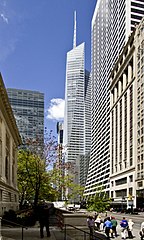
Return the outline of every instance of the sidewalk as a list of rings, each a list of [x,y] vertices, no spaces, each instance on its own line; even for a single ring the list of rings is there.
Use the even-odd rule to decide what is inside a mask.
[[[20,228],[3,228],[2,231],[2,240],[14,240],[12,239],[21,240],[22,238],[22,229]],[[40,236],[40,230],[37,226],[37,228],[35,227],[31,227],[33,228],[24,229],[23,232],[23,239],[26,240],[36,240],[41,239]],[[51,235],[50,237],[46,237],[46,231],[44,231],[44,233],[45,237],[43,239],[55,240],[59,239],[57,240],[63,239],[62,233],[61,232],[60,230],[53,227],[50,227],[50,231]],[[60,233],[57,235],[62,236],[62,238],[56,238],[55,233],[56,232]]]
[[[140,239],[139,233],[140,229],[138,225],[134,225],[133,232],[134,239],[136,240]],[[118,221],[117,231],[118,235],[119,236],[114,239],[118,240],[121,240],[122,239],[121,236],[121,231],[120,222]],[[103,232],[102,227],[101,225],[101,233],[105,234],[104,233],[104,230]],[[126,238],[129,239],[128,237]],[[128,236],[128,234],[126,235]],[[113,239],[112,237],[111,239]]]
[[[22,240],[21,229],[17,228],[6,228],[2,230],[2,235],[5,236],[1,239],[0,240]],[[24,231],[23,239],[26,240],[39,240],[41,239],[39,235],[39,228],[29,228],[26,230],[25,228]],[[46,237],[46,231],[45,233],[45,237],[42,239],[47,240],[64,240],[64,234],[59,228],[55,227],[50,227],[51,236],[50,237]],[[139,229],[134,228],[133,233],[135,237],[134,240],[140,239],[139,234]],[[119,225],[118,224],[117,231],[119,236],[116,238],[114,239],[121,240],[121,230]],[[67,236],[67,240],[69,240],[72,238],[69,236]],[[103,231],[100,232],[103,233],[105,235]]]
[[[0,240],[21,240],[22,238],[22,229],[20,228],[13,228],[3,227],[2,230],[2,236],[5,236],[1,239],[0,237]],[[29,227],[28,229],[24,229],[23,232],[23,240],[40,240],[40,230],[39,225],[34,226],[36,227]],[[51,235],[50,237],[46,237],[46,231],[44,229],[44,235],[45,237],[42,239],[47,240],[64,240],[64,233],[61,229],[56,226],[50,226],[50,231]],[[140,223],[137,223],[135,222],[133,230],[133,235],[136,237],[133,239],[140,239],[139,233],[140,229]],[[120,221],[121,217],[118,219],[117,217],[118,223],[117,231],[118,233],[118,237],[114,239],[121,240],[121,234]],[[104,234],[102,223],[101,225],[101,229],[100,233],[104,236],[105,236],[105,232]],[[71,240],[72,239],[72,235],[68,235],[70,236],[67,236],[67,240]],[[88,228],[87,231],[88,232],[89,232]],[[74,235],[73,238],[74,240]]]

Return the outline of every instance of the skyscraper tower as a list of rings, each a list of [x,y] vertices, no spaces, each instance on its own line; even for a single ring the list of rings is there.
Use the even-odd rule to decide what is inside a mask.
[[[7,91],[9,99],[17,124],[23,143],[29,139],[33,140],[37,139],[43,143],[44,141],[44,94],[37,91],[25,90],[8,88]]]
[[[89,76],[89,72],[85,70],[85,42],[77,46],[76,43],[76,11],[74,14],[74,32],[73,45],[73,49],[67,53],[66,69],[66,73],[65,96],[65,103],[64,126],[64,140],[65,158],[65,162],[71,163],[73,166],[76,162],[76,160],[79,155],[85,155],[85,93],[86,95],[91,88],[87,88],[88,91],[85,91],[85,87],[88,86]],[[89,131],[90,133],[90,126]],[[89,123],[90,125],[90,120]],[[88,129],[88,124],[87,127]]]
[[[140,0],[119,0],[115,1],[111,0],[98,0],[97,2],[92,21],[91,31],[92,37],[92,72],[91,70],[92,78],[91,83],[92,81],[91,115],[91,151],[88,175],[87,180],[85,191],[86,196],[95,194],[97,186],[102,185],[109,195],[109,191],[110,159],[110,93],[109,89],[110,83],[110,74],[114,64],[126,42],[131,32],[135,28],[135,24],[139,23],[140,20],[144,14],[144,2]]]

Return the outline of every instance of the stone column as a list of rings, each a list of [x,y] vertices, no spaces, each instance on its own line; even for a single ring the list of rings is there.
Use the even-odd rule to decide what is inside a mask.
[[[132,67],[129,63],[128,68],[128,83],[131,82],[132,78]]]
[[[118,83],[119,95],[120,97],[122,90],[122,82],[120,80]]]
[[[110,107],[114,106],[113,105],[114,99],[114,92],[111,92],[110,95]]]
[[[123,73],[123,89],[127,88],[126,87],[126,79],[127,77],[125,73]]]
[[[117,98],[117,88],[115,86],[114,91],[114,102],[116,102]]]

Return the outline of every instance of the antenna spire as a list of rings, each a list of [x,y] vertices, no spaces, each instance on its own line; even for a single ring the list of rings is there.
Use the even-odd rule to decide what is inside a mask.
[[[73,43],[73,48],[77,47],[76,46],[76,11],[74,11],[74,30]]]

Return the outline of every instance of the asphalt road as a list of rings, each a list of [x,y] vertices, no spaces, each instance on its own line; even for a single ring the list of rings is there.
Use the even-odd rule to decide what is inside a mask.
[[[140,239],[139,233],[141,225],[141,224],[144,220],[144,213],[140,213],[139,215],[127,214],[119,213],[111,212],[113,213],[108,212],[107,215],[108,216],[114,216],[118,222],[117,231],[119,236],[116,238],[114,239],[121,240],[121,231],[120,222],[124,216],[127,220],[132,219],[134,223],[133,228],[133,235],[136,237],[133,239]],[[102,219],[104,217],[103,213],[102,215]],[[102,231],[102,226],[101,229]]]

